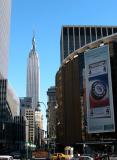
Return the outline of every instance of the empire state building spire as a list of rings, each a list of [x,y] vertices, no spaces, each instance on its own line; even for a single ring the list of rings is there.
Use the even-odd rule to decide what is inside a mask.
[[[35,53],[35,38],[33,33],[32,44],[32,49]]]
[[[39,96],[39,89],[40,79],[40,75],[39,60],[38,55],[36,51],[35,42],[35,38],[33,34],[32,41],[32,48],[29,54],[27,68],[27,81],[26,96],[28,97],[32,97],[32,108],[36,109],[38,104]]]

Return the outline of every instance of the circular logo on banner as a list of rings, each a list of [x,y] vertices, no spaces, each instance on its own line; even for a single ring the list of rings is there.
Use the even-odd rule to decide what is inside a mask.
[[[107,91],[107,87],[105,83],[102,81],[98,81],[100,80],[93,82],[91,89],[91,95],[94,99],[99,100],[103,98],[105,97],[103,96],[105,96]]]

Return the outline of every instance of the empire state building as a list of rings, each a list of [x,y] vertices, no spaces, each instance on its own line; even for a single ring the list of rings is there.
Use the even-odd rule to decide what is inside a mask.
[[[40,74],[39,61],[38,54],[36,52],[35,43],[35,39],[33,35],[32,42],[32,48],[29,54],[27,68],[27,84],[26,93],[27,97],[32,97],[32,108],[36,109],[37,107],[39,96],[39,90]]]

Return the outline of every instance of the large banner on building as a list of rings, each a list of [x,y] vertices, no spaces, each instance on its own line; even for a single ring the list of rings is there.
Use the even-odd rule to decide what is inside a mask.
[[[110,46],[107,45],[88,51],[84,54],[85,56],[85,64],[86,92],[87,115],[88,129],[88,133],[94,133],[107,132],[111,132],[115,131],[114,117],[113,100],[112,88],[111,75],[110,60],[109,51],[109,47]]]

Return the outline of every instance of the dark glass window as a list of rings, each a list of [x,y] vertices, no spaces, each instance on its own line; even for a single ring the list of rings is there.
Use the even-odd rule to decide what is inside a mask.
[[[101,28],[97,28],[97,39],[100,39],[101,37]]]
[[[75,28],[75,50],[79,48],[80,48],[79,43],[79,28]]]
[[[116,33],[117,33],[117,28],[113,28],[113,32]]]
[[[81,43],[81,47],[85,45],[85,39],[84,28],[80,28],[80,37]]]
[[[108,28],[108,35],[111,35],[112,33],[112,28]]]
[[[73,28],[69,28],[69,53],[73,52],[74,51],[74,47],[73,36]]]
[[[86,43],[90,43],[91,42],[90,37],[90,28],[86,28]]]
[[[96,35],[95,28],[91,28],[92,41],[95,41],[96,39]]]
[[[106,28],[102,28],[102,33],[103,37],[107,36],[107,33]]]

